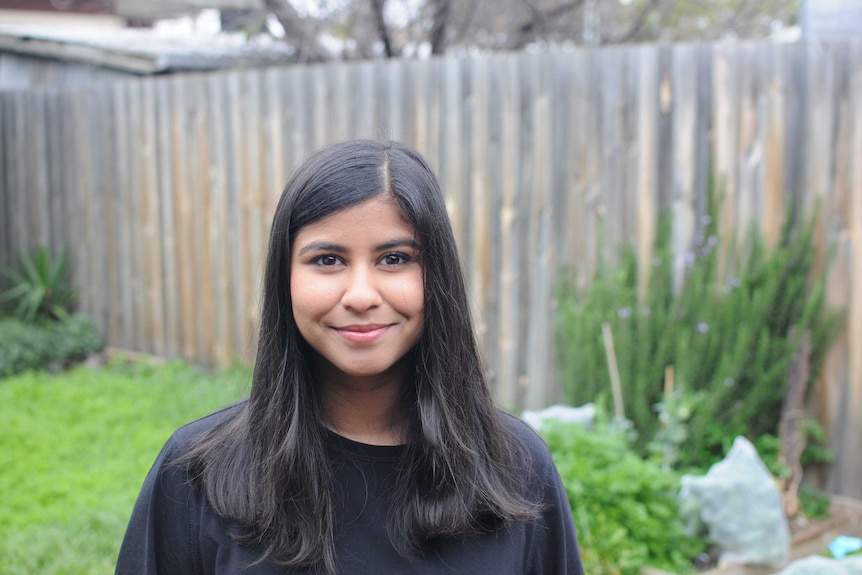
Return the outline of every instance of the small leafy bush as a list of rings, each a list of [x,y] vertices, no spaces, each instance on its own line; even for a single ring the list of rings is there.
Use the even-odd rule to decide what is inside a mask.
[[[657,462],[640,458],[629,446],[623,433],[613,431],[599,423],[593,432],[578,425],[559,423],[543,427],[541,434],[547,442],[562,478],[573,512],[586,573],[593,575],[636,575],[646,565],[681,574],[692,570],[691,560],[706,548],[705,541],[685,535],[679,522],[676,495],[680,486],[680,478],[676,473],[663,471]]]
[[[643,271],[631,249],[625,252],[620,266],[603,266],[583,296],[568,283],[560,292],[557,330],[559,355],[566,402],[577,405],[593,401],[609,389],[609,371],[602,339],[602,324],[607,323],[612,329],[623,391],[625,412],[639,434],[638,447],[645,455],[662,429],[655,407],[663,400],[666,366],[675,367],[675,386],[694,400],[685,425],[685,440],[673,445],[674,438],[658,438],[658,444],[674,448],[672,455],[678,467],[705,469],[724,455],[736,435],[754,438],[777,431],[790,361],[799,344],[798,339],[806,330],[811,335],[810,384],[814,381],[840,325],[840,314],[824,309],[824,278],[813,280],[815,218],[795,228],[786,226],[780,246],[770,251],[759,233],[753,231],[741,252],[720,248],[714,207],[700,221],[696,247],[684,256],[684,277],[677,277],[672,261],[672,221],[665,215],[660,222],[647,290],[638,294],[638,273]]]
[[[69,277],[68,260],[65,254],[55,258],[47,248],[39,247],[30,254],[24,252],[20,254],[17,266],[4,268],[2,273],[13,284],[0,294],[0,304],[9,307],[12,315],[26,322],[31,323],[37,320],[57,320],[65,318],[75,307],[76,294],[70,283]]]
[[[15,318],[0,318],[0,379],[26,370],[59,369],[81,360],[91,353],[101,350],[104,345],[104,341],[93,324],[87,317],[80,315],[72,315],[61,321],[42,321],[30,324]]]

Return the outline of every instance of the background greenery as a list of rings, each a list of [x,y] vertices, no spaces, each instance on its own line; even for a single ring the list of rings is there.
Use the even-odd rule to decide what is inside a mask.
[[[678,282],[671,265],[671,222],[660,224],[648,292],[638,294],[638,266],[632,251],[623,255],[621,266],[603,266],[585,295],[568,288],[560,293],[558,334],[568,402],[578,405],[607,396],[609,378],[601,327],[607,323],[613,330],[629,426],[600,416],[593,430],[561,425],[544,431],[571,502],[587,572],[596,575],[636,575],[645,564],[681,574],[691,570],[691,560],[705,548],[707,542],[685,536],[678,523],[675,497],[679,486],[678,468],[704,469],[722,456],[735,436],[747,435],[775,461],[777,428],[789,362],[798,345],[796,335],[809,331],[812,339],[811,374],[815,376],[838,327],[838,314],[825,312],[822,279],[813,282],[812,222],[794,231],[786,228],[782,245],[768,251],[759,235],[752,235],[741,254],[719,249],[713,217],[703,217],[696,249],[686,256],[685,277]],[[76,316],[64,257],[37,250],[34,255],[21,254],[18,271],[5,270],[13,285],[0,293],[0,304],[11,317],[0,317],[0,508],[0,575],[106,575],[112,572],[121,538],[141,482],[163,443],[175,428],[244,395],[250,375],[238,369],[209,375],[179,362],[159,366],[119,362],[101,370],[79,367],[57,375],[24,370],[65,367],[102,347],[102,340],[87,317]],[[675,367],[675,392],[664,395],[665,366]]]
[[[70,280],[68,259],[65,253],[53,254],[42,245],[31,252],[21,252],[11,266],[0,266],[0,378],[28,370],[61,369],[84,359],[90,354],[103,349],[104,341],[90,318],[74,313],[77,297]]]
[[[119,546],[140,485],[163,443],[177,427],[241,397],[246,393],[250,374],[239,369],[209,374],[175,361],[158,367],[117,362],[105,368],[78,367],[63,373],[29,372],[0,380],[0,491],[3,495],[0,518],[0,575],[110,575],[113,571]],[[629,446],[624,436],[600,421],[594,430],[561,425],[544,431],[573,506],[585,565],[590,573],[610,575],[634,575],[645,564],[680,572],[689,571],[690,559],[704,547],[704,543],[684,536],[676,523],[678,475],[660,470],[656,460],[643,461]]]
[[[209,374],[177,362],[158,367],[118,363],[103,369],[78,368],[59,374],[29,372],[0,381],[0,559],[0,575],[100,575],[113,573],[116,556],[135,498],[149,468],[160,449],[175,428],[241,397],[247,389],[248,375],[240,370]]]
[[[612,330],[621,381],[626,417],[631,420],[638,435],[636,445],[645,456],[655,449],[663,452],[668,463],[682,467],[704,469],[724,456],[736,435],[743,435],[754,441],[765,434],[777,434],[790,363],[804,331],[811,334],[810,387],[840,327],[840,313],[827,311],[824,302],[824,279],[815,275],[814,217],[784,230],[782,242],[774,249],[768,249],[760,233],[752,231],[742,249],[721,249],[713,208],[701,218],[695,248],[684,256],[684,278],[674,278],[671,220],[665,217],[660,224],[646,293],[638,293],[638,262],[630,249],[618,266],[603,266],[586,292],[580,295],[569,283],[560,292],[557,331],[559,356],[566,401],[576,406],[610,395],[610,376],[602,336],[602,324],[606,323]],[[664,397],[665,369],[673,366],[675,396]]]
[[[674,573],[685,573],[693,571],[691,560],[705,549],[707,543],[702,539],[686,536],[679,520],[676,495],[680,487],[680,476],[674,472],[663,470],[658,460],[640,458],[631,447],[624,432],[607,425],[600,409],[598,420],[593,430],[574,424],[543,425],[541,433],[547,442],[563,481],[573,511],[585,572],[591,575],[639,575],[644,565]]]
[[[89,318],[79,315],[71,315],[59,320],[37,320],[31,323],[11,317],[5,318],[0,317],[0,379],[30,369],[34,370],[47,368],[57,370],[84,359],[91,353],[101,350],[105,342]]]
[[[28,323],[32,323],[37,319],[63,319],[75,307],[77,295],[69,280],[69,265],[66,253],[55,255],[45,246],[39,246],[29,253],[25,251],[18,254],[18,258],[14,265],[2,268],[0,271],[10,285],[0,293],[0,305],[11,308],[12,315]]]

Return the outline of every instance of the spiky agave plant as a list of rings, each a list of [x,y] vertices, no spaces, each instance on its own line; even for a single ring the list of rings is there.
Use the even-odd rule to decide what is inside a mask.
[[[11,281],[12,286],[0,293],[0,304],[9,306],[13,316],[29,323],[44,319],[53,320],[64,320],[73,308],[76,300],[76,293],[70,284],[68,274],[68,259],[65,252],[55,258],[46,247],[39,247],[29,254],[22,251],[16,266],[5,267],[1,272]]]

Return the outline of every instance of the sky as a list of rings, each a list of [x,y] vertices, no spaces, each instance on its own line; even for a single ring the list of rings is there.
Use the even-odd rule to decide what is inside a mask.
[[[422,4],[422,0],[387,0],[385,9],[387,21],[399,26],[406,24],[416,13]],[[289,0],[300,14],[315,16],[322,16],[339,9],[349,2],[349,0]]]
[[[160,32],[169,35],[194,34],[217,34],[220,30],[219,11],[214,9],[201,11],[197,16],[187,16],[159,21],[153,28]],[[422,0],[389,0],[386,4],[386,20],[396,26],[406,25],[415,15],[422,5]],[[315,17],[320,17],[343,8],[351,0],[289,0],[300,15]],[[273,17],[269,23],[271,33],[275,36],[279,37],[283,35],[283,30]]]

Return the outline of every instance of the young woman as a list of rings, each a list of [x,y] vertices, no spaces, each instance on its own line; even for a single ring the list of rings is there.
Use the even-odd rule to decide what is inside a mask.
[[[574,528],[565,492],[545,444],[524,424],[492,407],[474,337],[455,242],[437,180],[422,157],[400,144],[360,140],[329,146],[307,160],[288,183],[275,212],[264,280],[259,342],[250,398],[178,429],[165,446],[144,483],[121,548],[116,572],[120,575],[465,573],[583,575]]]

